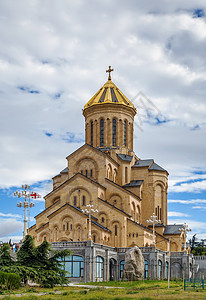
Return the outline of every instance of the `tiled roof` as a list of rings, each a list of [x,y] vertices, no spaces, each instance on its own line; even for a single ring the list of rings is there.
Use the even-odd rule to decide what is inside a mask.
[[[109,229],[96,222],[92,220],[91,221],[92,223],[96,225],[102,229],[107,231],[110,232],[111,232]]]
[[[67,167],[61,171],[60,174],[64,173],[68,173],[68,167]]]
[[[166,225],[165,232],[164,230],[164,235],[173,235],[178,234],[180,235],[181,233],[179,229],[182,229],[183,225],[184,224],[175,224],[173,225]]]
[[[167,171],[160,166],[154,162],[153,162],[151,166],[150,165],[149,170],[154,170],[163,171]]]
[[[148,167],[148,170],[153,171],[151,170],[164,171],[168,172],[160,166],[156,163],[155,163],[153,159],[146,159],[144,160],[136,160],[134,165],[132,167],[138,168],[139,166],[139,168],[144,167]]]
[[[134,163],[133,167],[148,167],[155,161],[152,159],[148,159],[144,160],[136,160],[135,165]]]
[[[124,185],[123,187],[130,187],[141,186],[141,185],[143,182],[143,180],[134,180],[129,183]]]
[[[131,162],[133,157],[133,156],[122,154],[117,154],[117,155],[121,160]]]

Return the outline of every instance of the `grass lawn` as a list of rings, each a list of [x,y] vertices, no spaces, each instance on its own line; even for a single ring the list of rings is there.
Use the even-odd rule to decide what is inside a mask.
[[[115,300],[132,299],[146,300],[153,299],[206,299],[206,290],[198,289],[199,290],[187,289],[185,292],[183,289],[183,285],[181,281],[170,281],[170,289],[167,288],[167,281],[148,281],[128,282],[114,282],[90,283],[90,285],[94,285],[98,287],[94,288],[86,287],[56,287],[52,289],[34,288],[29,288],[23,287],[20,289],[15,291],[9,292],[0,291],[1,294],[0,299],[6,299],[10,300],[15,299],[27,300],[44,299],[52,300],[69,299],[83,299],[98,300],[111,299]],[[110,286],[110,289],[105,289],[104,286]],[[20,294],[23,296],[16,295],[14,294]],[[122,288],[115,288],[120,287]]]

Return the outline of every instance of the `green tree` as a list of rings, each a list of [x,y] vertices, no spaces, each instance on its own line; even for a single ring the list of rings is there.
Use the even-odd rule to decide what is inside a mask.
[[[27,235],[24,240],[18,252],[17,253],[17,261],[18,265],[21,265],[29,267],[35,267],[36,263],[37,265],[36,256],[36,251],[34,243],[34,239],[29,235]]]
[[[7,243],[6,243],[2,245],[0,249],[0,266],[8,266],[12,265],[14,259],[12,258],[11,254],[10,245]]]
[[[52,251],[49,242],[45,241],[37,247],[35,247],[33,238],[31,236],[27,235],[24,240],[21,247],[17,253],[17,261],[12,264],[13,265],[3,267],[2,270],[3,271],[19,274],[23,282],[26,284],[28,280],[34,281],[45,287],[52,287],[57,284],[63,284],[67,282],[66,273],[61,266],[61,260],[66,256],[71,254],[71,252],[67,250],[59,251]]]

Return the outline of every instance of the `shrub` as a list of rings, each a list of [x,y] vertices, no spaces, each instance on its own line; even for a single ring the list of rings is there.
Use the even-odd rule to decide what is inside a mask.
[[[0,272],[0,287],[1,289],[5,289],[9,290],[16,289],[20,287],[20,276],[16,274],[12,273]]]

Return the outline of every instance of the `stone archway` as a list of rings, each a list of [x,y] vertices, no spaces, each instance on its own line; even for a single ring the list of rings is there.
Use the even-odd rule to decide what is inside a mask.
[[[111,258],[109,261],[109,280],[112,281],[116,281],[118,279],[117,276],[117,261],[115,259]]]

